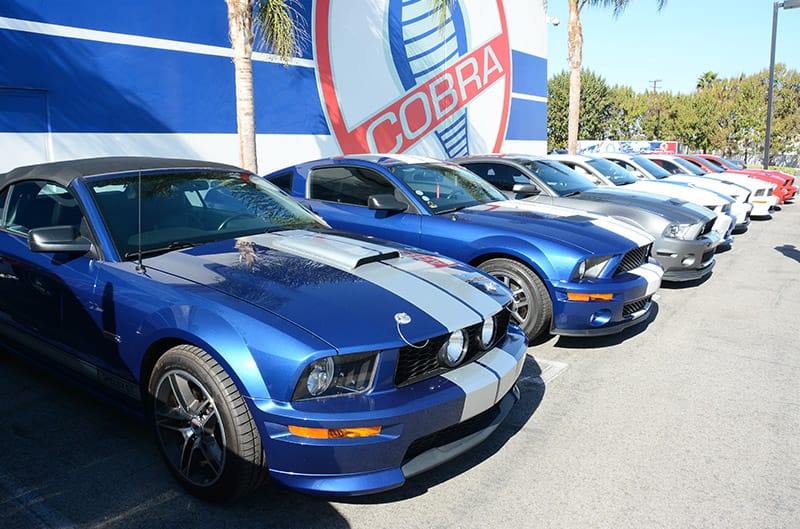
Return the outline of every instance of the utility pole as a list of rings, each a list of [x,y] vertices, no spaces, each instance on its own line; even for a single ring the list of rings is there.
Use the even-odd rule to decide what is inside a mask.
[[[660,136],[660,104],[658,100],[656,102],[657,124],[656,122],[655,135],[654,140],[658,140]],[[653,85],[653,89],[654,97],[657,93],[658,83],[662,82],[662,79],[649,80]]]

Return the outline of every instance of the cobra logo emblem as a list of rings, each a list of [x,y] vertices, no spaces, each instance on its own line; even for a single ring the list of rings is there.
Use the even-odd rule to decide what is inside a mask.
[[[420,154],[443,158],[468,154],[472,151],[499,151],[505,134],[510,101],[511,58],[505,15],[501,0],[459,0],[452,3],[447,20],[441,28],[427,1],[390,0],[372,2],[365,9],[366,23],[349,23],[347,5],[326,0],[316,0],[315,5],[315,50],[318,86],[329,126],[344,154],[371,152]],[[470,24],[470,16],[482,22]]]
[[[429,9],[430,3],[424,2],[409,3],[402,0],[390,0],[388,31],[391,54],[397,74],[405,89],[410,91],[418,85],[431,77],[442,68],[468,53],[467,37],[463,17],[459,2],[452,2],[450,9],[450,15],[441,28],[437,19]],[[448,157],[468,155],[467,107],[462,107],[446,117],[444,121],[433,130]]]

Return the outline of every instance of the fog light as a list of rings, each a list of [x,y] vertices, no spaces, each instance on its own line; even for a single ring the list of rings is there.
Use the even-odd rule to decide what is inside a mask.
[[[604,309],[593,313],[589,318],[589,324],[595,327],[600,327],[606,324],[611,320],[612,314],[610,310]]]
[[[692,256],[688,256],[683,258],[681,262],[683,266],[692,266],[694,265],[696,261],[694,257]]]

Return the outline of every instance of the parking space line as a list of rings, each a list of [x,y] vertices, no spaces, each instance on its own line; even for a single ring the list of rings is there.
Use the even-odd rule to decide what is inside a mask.
[[[17,506],[20,512],[31,522],[33,527],[40,529],[72,529],[77,526],[59,512],[47,506],[47,502],[40,494],[19,482],[14,476],[0,469],[0,490],[6,498],[2,503],[9,503]]]

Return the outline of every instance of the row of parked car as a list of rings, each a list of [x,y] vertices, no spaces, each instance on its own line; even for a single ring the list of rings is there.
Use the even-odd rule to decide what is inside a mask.
[[[188,491],[207,500],[231,500],[255,489],[268,476],[294,489],[321,494],[346,495],[373,493],[402,485],[407,478],[461,454],[492,434],[519,398],[517,383],[530,343],[550,334],[587,337],[618,332],[649,317],[660,282],[698,280],[712,272],[716,250],[758,214],[766,217],[796,194],[793,177],[769,175],[774,181],[763,183],[750,173],[697,176],[666,175],[655,158],[544,157],[525,155],[485,155],[446,161],[402,155],[369,154],[335,157],[298,164],[262,177],[233,166],[193,160],[121,157],[65,161],[22,167],[0,176],[0,337],[8,347],[103,396],[110,396],[150,422],[169,470]],[[620,166],[637,163],[636,176]]]

